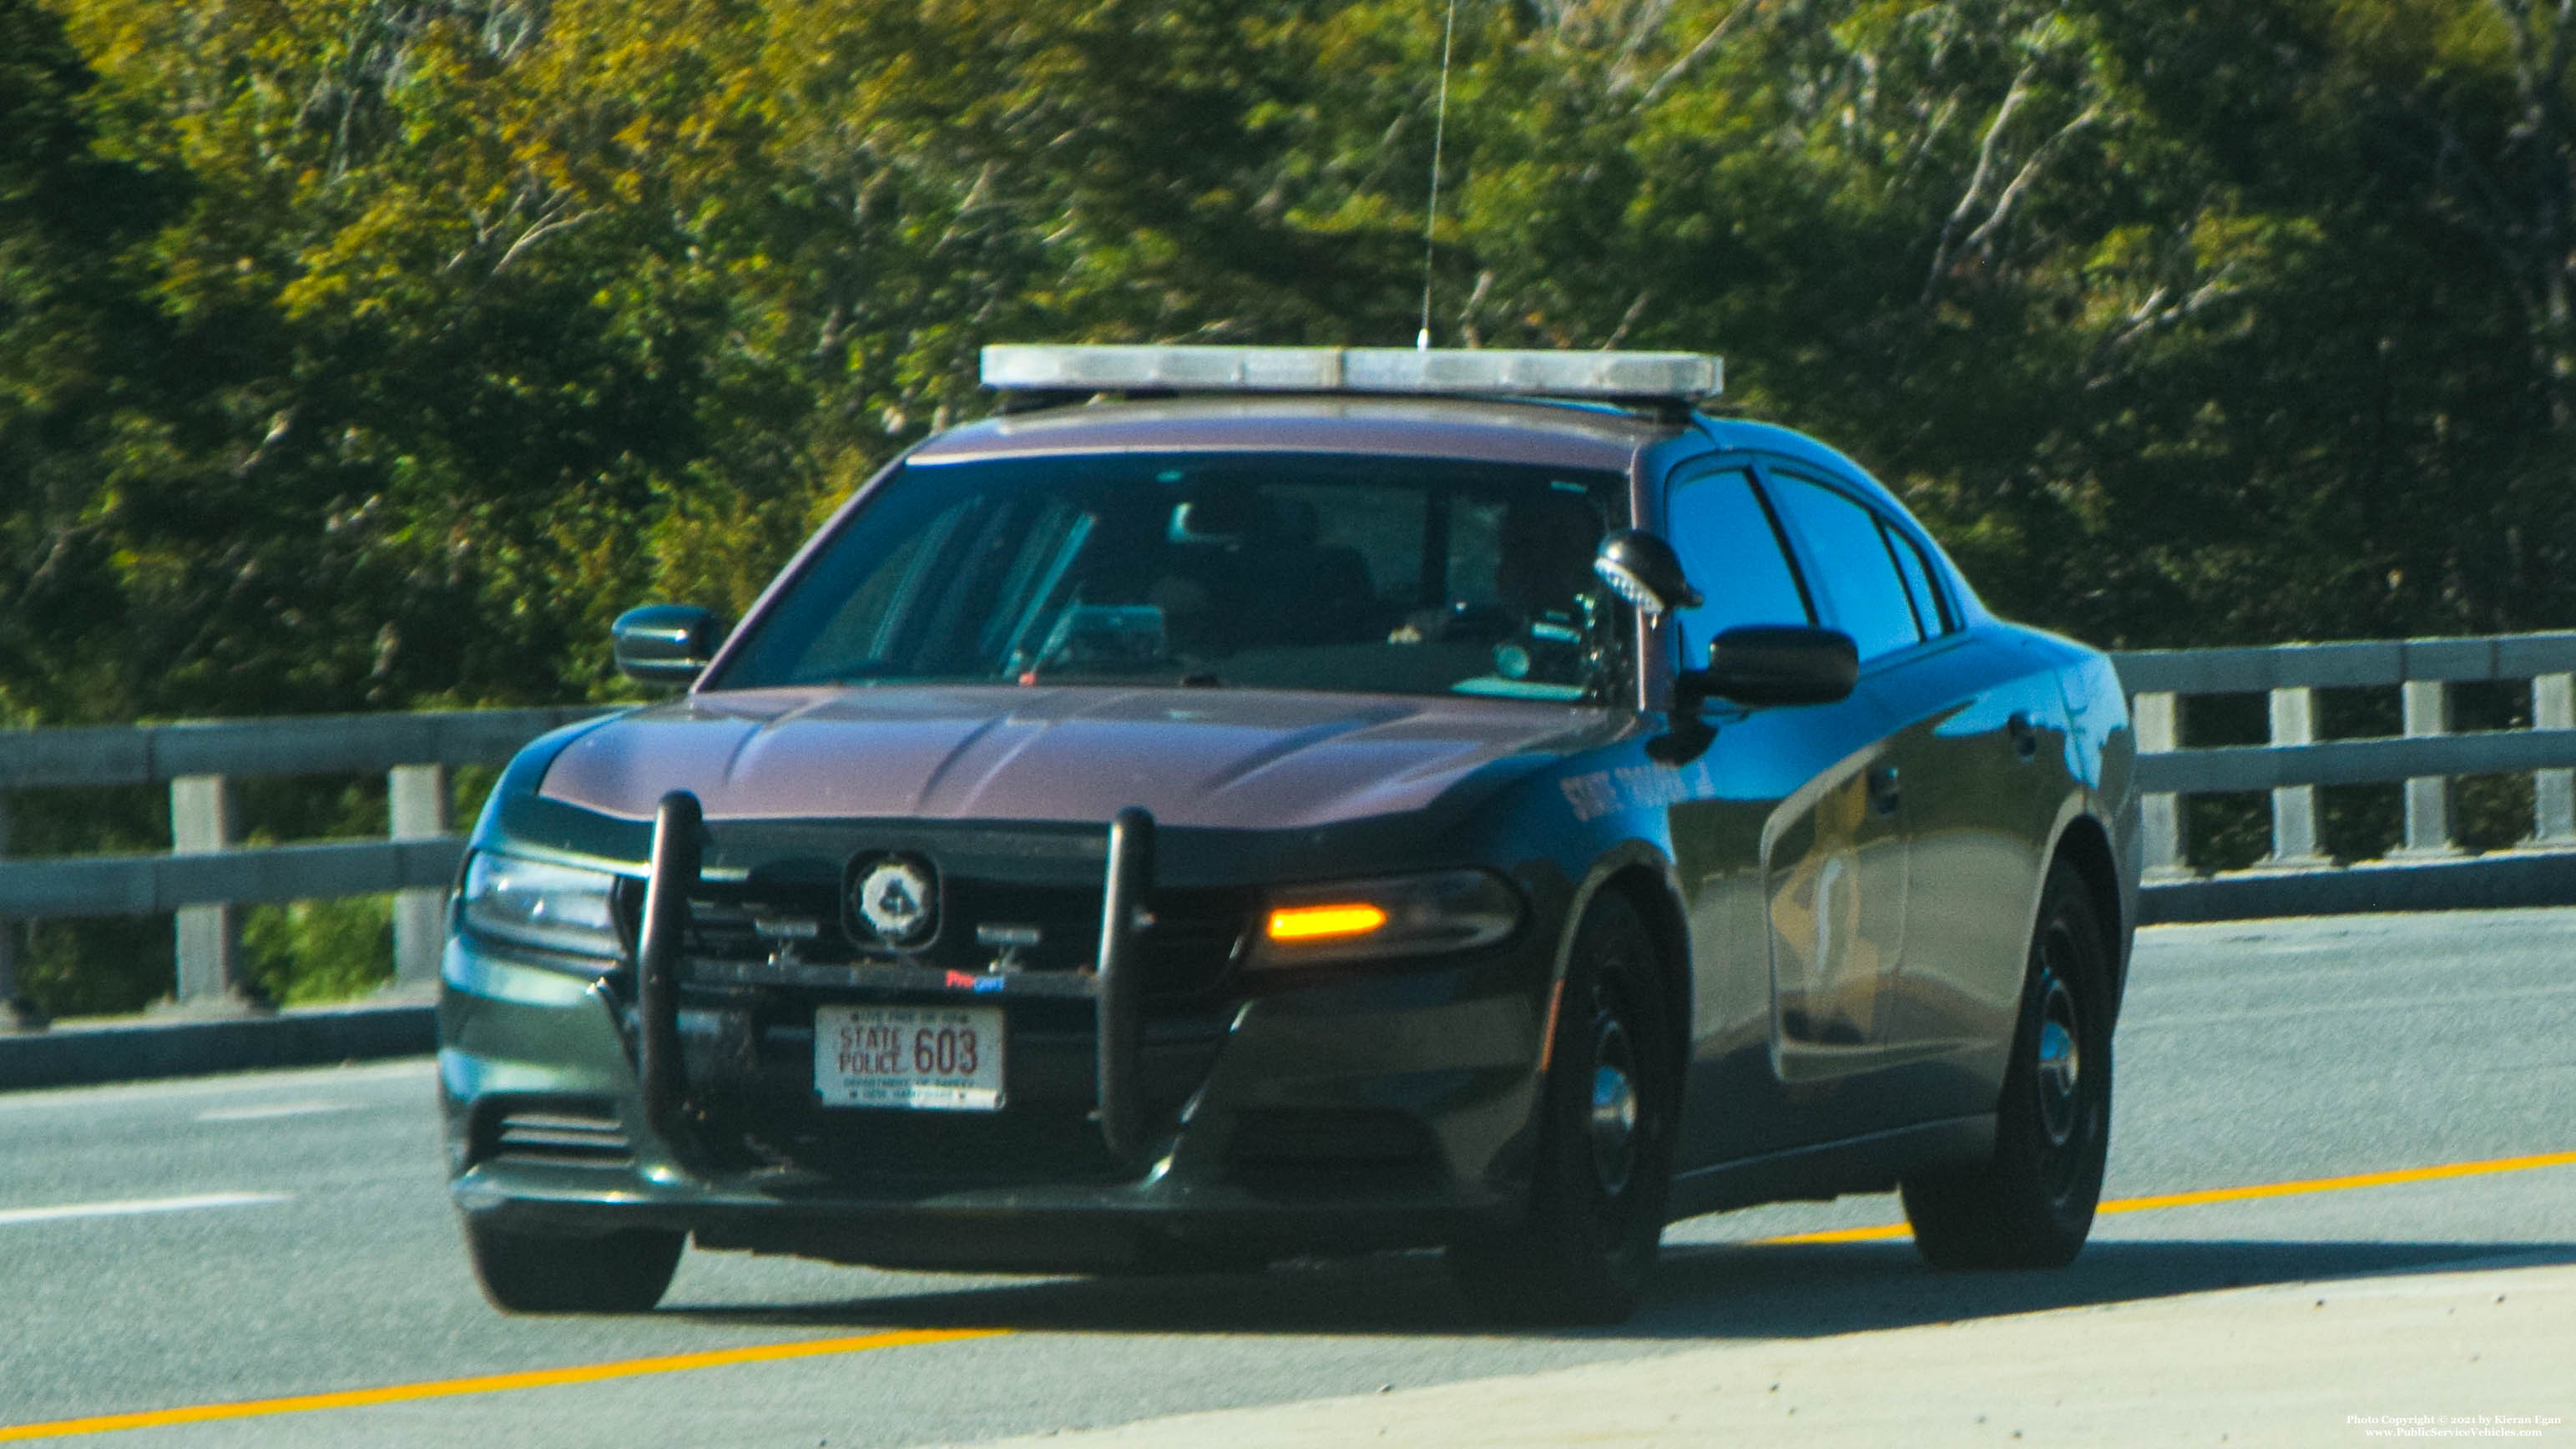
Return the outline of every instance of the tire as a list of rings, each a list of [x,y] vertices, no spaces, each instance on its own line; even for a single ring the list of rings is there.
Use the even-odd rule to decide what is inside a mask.
[[[528,1234],[494,1228],[469,1218],[464,1225],[469,1253],[482,1292],[495,1307],[510,1313],[642,1313],[654,1308],[672,1280],[686,1240],[682,1232],[647,1229],[627,1229],[596,1236],[563,1236]]]
[[[1576,935],[1558,1009],[1539,1113],[1539,1150],[1526,1217],[1510,1231],[1450,1246],[1447,1260],[1464,1295],[1483,1316],[1507,1323],[1616,1323],[1633,1313],[1660,1246],[1679,1096],[1679,1068],[1669,1003],[1653,936],[1630,901],[1607,892],[1590,907]]]
[[[2061,862],[2050,871],[2028,956],[2023,997],[1999,1104],[1995,1156],[1988,1162],[1907,1178],[1901,1196],[1920,1256],[1939,1269],[2014,1269],[2063,1267],[2085,1244],[2098,1202],[2107,1158],[2112,1084],[2111,951],[2090,893],[2075,870]]]

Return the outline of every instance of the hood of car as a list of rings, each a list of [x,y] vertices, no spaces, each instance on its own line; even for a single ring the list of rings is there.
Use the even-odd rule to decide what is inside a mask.
[[[877,686],[757,690],[700,695],[632,713],[578,737],[557,756],[539,787],[542,796],[625,819],[647,818],[669,790],[693,791],[710,819],[912,818],[1100,822],[1126,806],[1143,806],[1168,826],[1288,830],[1423,809],[1478,770],[1515,756],[1552,757],[1596,737],[1607,723],[1601,710],[1521,701],[1166,688]]]

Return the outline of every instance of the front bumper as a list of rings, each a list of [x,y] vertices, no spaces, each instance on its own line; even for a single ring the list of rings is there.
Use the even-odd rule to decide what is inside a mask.
[[[448,943],[442,973],[440,1074],[454,1197],[464,1211],[536,1230],[586,1234],[637,1225],[689,1231],[703,1245],[892,1265],[1034,1270],[1137,1266],[1204,1253],[1253,1257],[1437,1244],[1504,1222],[1525,1198],[1549,971],[1539,929],[1508,946],[1441,964],[1256,980],[1247,990],[1178,1010],[1147,1002],[1135,1023],[1136,1143],[1123,1155],[1108,1151],[1089,1063],[1098,1050],[1088,1003],[998,997],[1010,1021],[1012,1089],[999,1113],[831,1109],[790,1097],[795,1041],[769,1053],[763,1080],[729,1074],[725,1018],[683,994],[680,1091],[695,1105],[657,1131],[639,1075],[637,1014],[627,974],[588,980],[465,938]],[[864,993],[782,985],[762,988],[758,1020],[791,1023],[825,1000],[958,1001],[930,990]]]

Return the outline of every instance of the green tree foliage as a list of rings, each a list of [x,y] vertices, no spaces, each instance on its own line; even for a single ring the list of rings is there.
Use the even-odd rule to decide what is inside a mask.
[[[2002,610],[2114,646],[2569,627],[2576,600],[2576,6],[2545,0],[1458,0],[1445,129],[1437,121],[1444,0],[0,0],[0,725],[609,697],[604,625],[632,602],[686,598],[735,612],[850,489],[924,433],[980,412],[974,350],[1002,339],[1404,344],[1425,318],[1442,345],[1707,347],[1729,354],[1736,407],[1835,439],[1903,493]],[[165,927],[48,923],[26,972],[57,1010],[133,1006],[168,980]],[[356,984],[380,967],[381,902],[260,912],[252,952],[279,994]],[[152,849],[166,842],[157,795],[16,800],[19,850]],[[365,789],[311,781],[271,788],[262,830],[372,829]],[[1439,131],[1441,205],[1426,216]]]
[[[1405,342],[1417,325],[1443,14],[1440,0],[0,0],[0,706],[19,719],[71,720],[560,698],[608,693],[601,629],[627,603],[678,596],[738,610],[815,519],[910,440],[980,410],[973,349],[1004,339]],[[1461,0],[1430,278],[1432,331],[1447,345],[1715,347],[1731,355],[1740,406],[1837,439],[1920,507],[2000,606],[2105,643],[2159,644],[2563,625],[2575,611],[2576,127],[2568,106],[2576,26],[2540,0],[2066,0]]]
[[[128,622],[111,576],[113,550],[105,526],[119,496],[167,450],[167,426],[153,405],[170,381],[148,271],[126,264],[126,251],[151,234],[169,208],[164,188],[135,167],[97,153],[92,76],[53,15],[23,0],[0,0],[0,723],[86,714],[123,705],[105,657],[114,651]]]

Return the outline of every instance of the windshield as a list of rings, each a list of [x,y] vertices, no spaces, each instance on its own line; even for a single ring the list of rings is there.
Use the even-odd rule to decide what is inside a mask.
[[[1562,700],[1610,698],[1624,669],[1612,607],[1589,567],[1601,536],[1625,520],[1625,479],[1617,474],[1435,460],[1261,453],[1022,458],[903,467],[810,561],[711,688],[914,682],[1122,682],[1410,693],[1459,693]]]

